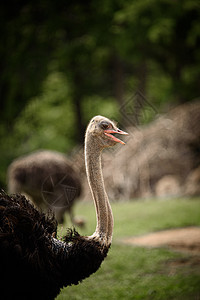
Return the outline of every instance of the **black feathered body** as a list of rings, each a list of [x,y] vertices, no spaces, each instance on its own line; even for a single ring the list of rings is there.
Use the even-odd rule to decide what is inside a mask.
[[[63,242],[56,239],[57,231],[57,223],[52,216],[47,217],[32,206],[32,205],[23,195],[17,195],[9,196],[4,193],[0,193],[0,265],[1,275],[0,294],[3,299],[14,299],[18,297],[20,299],[54,299],[57,295],[62,287],[78,283],[85,278],[97,271],[108,252],[108,247],[104,247],[94,240],[90,240],[86,237],[81,237],[76,231],[70,231]]]

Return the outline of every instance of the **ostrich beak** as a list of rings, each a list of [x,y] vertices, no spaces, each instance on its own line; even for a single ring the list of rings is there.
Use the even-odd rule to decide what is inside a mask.
[[[116,129],[112,129],[104,130],[104,134],[109,137],[116,142],[120,143],[124,145],[125,145],[125,143],[119,139],[112,135],[112,134],[116,134],[127,135],[129,134],[117,128]]]

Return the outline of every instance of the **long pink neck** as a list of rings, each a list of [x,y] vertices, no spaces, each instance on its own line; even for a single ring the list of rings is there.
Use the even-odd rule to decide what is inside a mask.
[[[97,222],[96,230],[92,236],[99,240],[102,243],[108,245],[112,242],[113,226],[113,217],[111,207],[105,189],[103,178],[101,162],[101,152],[102,148],[99,144],[95,142],[93,137],[91,137],[86,133],[85,151],[85,155],[86,171],[89,184],[94,201],[95,206],[96,210]]]

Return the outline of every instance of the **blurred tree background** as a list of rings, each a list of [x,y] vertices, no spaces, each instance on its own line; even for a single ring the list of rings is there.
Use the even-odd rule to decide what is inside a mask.
[[[126,121],[120,111],[130,96],[138,92],[155,107],[157,112],[165,111],[169,106],[192,100],[200,95],[200,78],[199,74],[200,66],[200,29],[199,0],[143,0],[139,1],[133,0],[89,0],[81,1],[61,0],[57,1],[49,0],[30,0],[6,1],[2,0],[0,4],[0,65],[1,69],[0,78],[0,178],[1,186],[5,187],[7,166],[16,157],[40,148],[53,149],[67,153],[76,145],[83,142],[85,126],[90,118],[96,114],[103,114],[126,125]],[[151,112],[149,117],[140,122],[146,122],[151,119]],[[145,109],[145,104],[136,109]]]

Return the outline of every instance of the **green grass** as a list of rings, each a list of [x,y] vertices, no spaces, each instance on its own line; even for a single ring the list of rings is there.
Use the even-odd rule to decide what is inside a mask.
[[[76,286],[68,287],[62,290],[56,300],[69,299],[73,300],[86,299],[116,299],[164,299],[169,300],[173,299],[188,300],[192,299],[196,300],[200,299],[200,270],[196,266],[187,265],[180,267],[172,268],[169,263],[174,260],[178,260],[189,255],[172,251],[166,248],[152,248],[135,247],[122,244],[120,240],[124,237],[143,234],[153,231],[177,227],[181,227],[195,225],[200,226],[200,199],[173,199],[166,201],[159,201],[153,200],[133,202],[116,203],[112,204],[113,212],[115,218],[114,235],[112,246],[106,259],[98,271],[80,284]],[[76,207],[76,214],[84,216],[87,221],[87,227],[83,230],[78,230],[82,234],[89,235],[95,230],[95,214],[93,205],[90,203],[79,203]],[[64,233],[64,229],[61,228],[60,234]]]

